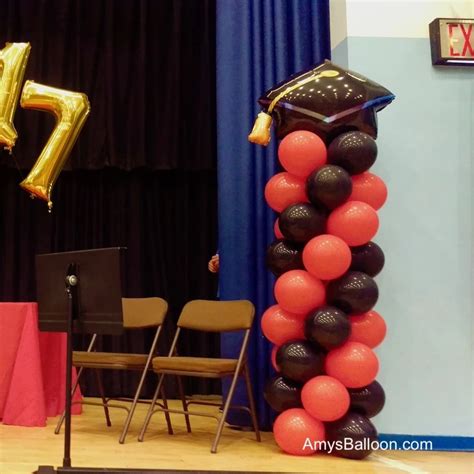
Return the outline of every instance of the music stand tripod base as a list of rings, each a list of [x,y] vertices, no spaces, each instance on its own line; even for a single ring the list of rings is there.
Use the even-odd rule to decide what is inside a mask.
[[[64,445],[63,468],[71,468],[71,387],[72,365],[72,332],[80,333],[117,335],[123,333],[123,314],[122,309],[123,279],[122,268],[125,248],[107,248],[103,249],[36,255],[36,275],[39,316],[39,327],[40,331],[59,332],[66,332],[67,340],[66,368]],[[53,472],[49,466],[41,466],[37,472]],[[90,468],[78,472],[93,472]],[[95,472],[111,472],[103,469]],[[59,472],[76,472],[72,470]]]

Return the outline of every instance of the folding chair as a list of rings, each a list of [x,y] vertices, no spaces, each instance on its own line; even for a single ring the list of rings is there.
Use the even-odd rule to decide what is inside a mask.
[[[157,297],[150,298],[122,298],[124,328],[128,330],[143,329],[156,327],[155,335],[148,354],[140,354],[97,352],[93,351],[96,340],[96,334],[94,334],[86,351],[73,351],[73,365],[79,369],[76,381],[72,390],[73,395],[79,385],[79,381],[84,369],[95,369],[100,394],[102,399],[102,403],[88,401],[74,402],[88,405],[103,406],[105,414],[107,426],[111,426],[108,407],[125,409],[128,413],[119,439],[120,444],[124,443],[137,403],[150,403],[139,399],[147,373],[151,370],[151,364],[156,348],[162,326],[168,310],[168,305],[166,301]],[[99,369],[141,371],[141,377],[133,399],[125,398],[106,398],[104,392]],[[59,434],[65,416],[63,412],[58,422],[54,433]],[[172,428],[169,415],[166,411],[165,416],[169,433],[172,434]],[[131,401],[130,407],[123,404],[110,403],[110,400],[123,401]],[[162,395],[164,408],[168,407],[164,391]]]
[[[189,415],[195,415],[212,417],[218,420],[217,432],[210,453],[216,453],[218,445],[231,403],[239,376],[245,377],[249,403],[249,407],[237,406],[231,407],[245,410],[250,413],[257,441],[261,441],[255,409],[253,394],[247,360],[247,350],[251,326],[254,318],[255,309],[251,301],[216,301],[196,300],[190,302],[185,305],[178,320],[176,333],[167,357],[155,357],[152,362],[153,370],[160,376],[154,396],[143,425],[138,440],[143,441],[144,435],[153,414],[158,411],[181,414],[185,415],[187,431],[191,432]],[[238,359],[207,358],[201,357],[178,357],[176,351],[176,346],[180,333],[183,328],[194,330],[212,332],[245,331]],[[189,411],[188,407],[191,403],[196,404],[222,406],[222,403],[187,401],[184,395],[181,382],[180,376],[186,376],[210,378],[220,378],[231,376],[232,380],[228,395],[223,404],[222,415],[216,415],[202,412]],[[178,385],[184,410],[171,410],[166,407],[154,408],[160,391],[163,395],[163,381],[166,374],[178,375]]]

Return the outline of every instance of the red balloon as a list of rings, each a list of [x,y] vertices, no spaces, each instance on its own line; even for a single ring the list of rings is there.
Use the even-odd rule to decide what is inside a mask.
[[[306,245],[303,251],[303,262],[306,269],[309,273],[318,278],[324,280],[329,280],[337,278],[341,276],[349,269],[352,259],[351,251],[349,247],[343,240],[336,236],[325,234],[312,238]]]
[[[300,202],[308,202],[305,190],[305,181],[286,172],[282,172],[272,176],[266,185],[264,194],[267,202],[270,207],[277,212],[281,212],[290,205]]]
[[[275,370],[275,371],[279,372],[280,370],[276,362],[276,354],[279,348],[279,346],[273,346],[271,353],[271,359],[272,365]]]
[[[327,160],[327,150],[322,138],[311,132],[302,130],[290,133],[284,137],[279,146],[278,151],[279,160],[284,169],[296,176],[306,179],[311,172],[319,168],[325,164]]]
[[[336,378],[344,385],[349,388],[359,388],[370,384],[375,378],[378,372],[379,366],[378,358],[372,350],[364,344],[357,342],[346,342],[345,344],[329,352],[326,357],[325,366],[326,373],[330,376]]]
[[[280,345],[292,339],[304,339],[304,319],[296,315],[294,315],[284,310],[278,305],[273,305],[266,310],[262,316],[261,321],[261,325],[262,331],[266,338],[272,342],[273,344]]]
[[[283,239],[284,237],[282,233],[281,232],[279,225],[279,221],[278,217],[275,221],[274,226],[274,233],[276,238],[279,239]]]
[[[375,174],[369,172],[365,172],[360,174],[352,176],[352,193],[348,200],[353,201],[359,201],[367,203],[376,210],[381,209],[387,198],[387,188],[383,180]]]
[[[314,277],[304,270],[293,270],[286,272],[277,279],[274,289],[276,299],[281,308],[291,313],[305,315],[324,303],[325,299],[325,288],[322,282],[318,279]]]
[[[306,455],[311,455],[315,453],[318,447],[314,441],[323,441],[325,438],[325,431],[324,424],[320,421],[313,418],[302,408],[294,408],[283,411],[276,419],[273,426],[273,431],[276,442],[283,451],[290,454],[303,456]]]
[[[362,343],[373,349],[380,344],[385,338],[387,328],[384,320],[377,311],[372,310],[359,315],[350,315],[349,319],[351,323],[351,333],[348,341],[352,341]]]
[[[350,404],[350,396],[348,391],[342,383],[333,377],[324,375],[312,378],[304,385],[301,395],[302,404],[306,411],[313,417],[321,421],[330,422],[338,419],[345,415],[349,408]]]
[[[369,205],[363,202],[357,201],[349,201],[334,210],[329,216],[327,223],[327,227],[328,233],[338,236],[342,239],[350,246],[359,246],[367,243],[374,237],[378,229],[379,223],[378,217],[376,211]]]

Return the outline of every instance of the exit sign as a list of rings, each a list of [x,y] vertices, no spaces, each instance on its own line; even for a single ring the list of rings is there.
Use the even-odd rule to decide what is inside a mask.
[[[474,66],[474,19],[459,19],[437,18],[431,22],[429,26],[432,62],[433,65],[456,66]]]

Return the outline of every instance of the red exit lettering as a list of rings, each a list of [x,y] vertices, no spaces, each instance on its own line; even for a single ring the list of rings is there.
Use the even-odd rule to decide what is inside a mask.
[[[471,37],[473,30],[473,24],[469,24],[469,25],[461,23],[449,23],[448,27],[449,41],[450,47],[449,52],[450,56],[467,57],[465,56],[474,57],[474,49],[471,42]],[[456,43],[461,43],[462,41],[462,46],[461,50],[455,48]],[[459,29],[461,34],[459,36]]]

